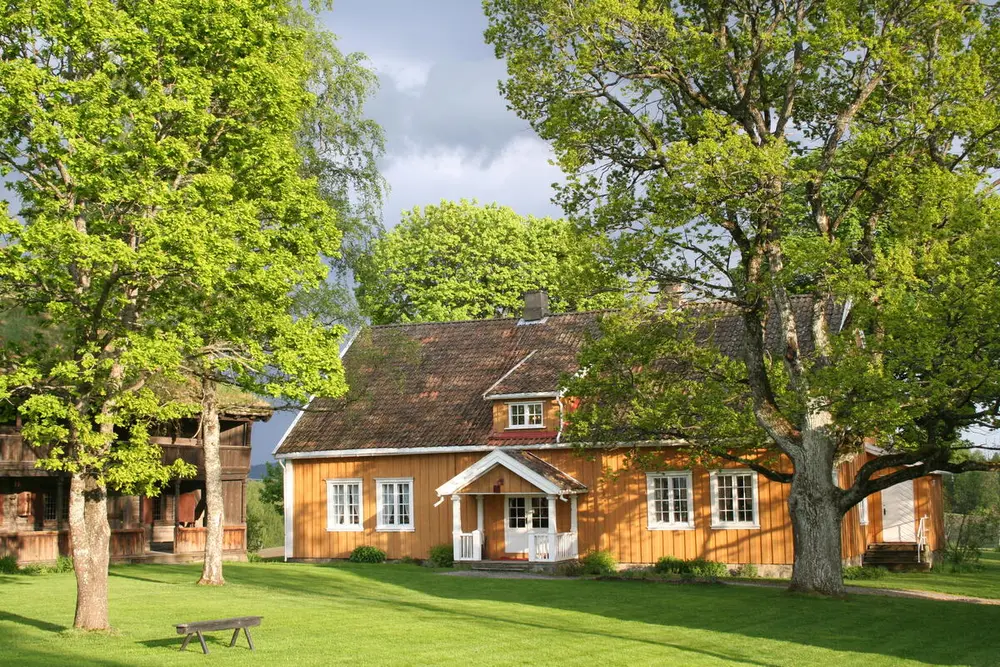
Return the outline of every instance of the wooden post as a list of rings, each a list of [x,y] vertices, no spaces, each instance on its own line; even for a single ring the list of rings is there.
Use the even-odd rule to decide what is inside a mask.
[[[578,530],[578,495],[572,495],[570,500],[571,504],[571,532],[576,533]]]
[[[456,494],[451,497],[452,502],[453,534],[459,534],[462,532],[461,513],[461,496]]]
[[[57,532],[63,528],[64,500],[64,477],[60,475],[58,476],[56,486],[56,526]]]
[[[557,532],[556,525],[556,495],[547,495],[549,522],[548,531],[552,541],[551,543],[554,547],[555,540],[555,536]]]
[[[477,504],[477,529],[481,534],[484,530],[484,496],[480,494],[476,496]]]

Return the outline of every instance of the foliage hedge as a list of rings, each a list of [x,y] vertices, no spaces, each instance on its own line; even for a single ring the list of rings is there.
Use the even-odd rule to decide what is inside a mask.
[[[384,563],[387,557],[385,552],[378,547],[370,546],[359,546],[353,550],[349,558],[349,562],[362,563]]]
[[[435,567],[448,568],[454,566],[454,554],[453,545],[445,543],[434,546],[430,549],[429,558],[430,563]]]
[[[609,551],[592,551],[579,560],[581,574],[596,575],[600,575],[611,574],[617,572],[617,561]]]
[[[718,578],[727,576],[728,572],[725,565],[719,562],[702,559],[685,560],[670,556],[666,556],[659,559],[654,566],[655,571],[665,574],[678,574],[684,576],[688,576],[708,578]]]
[[[889,573],[885,568],[879,567],[848,566],[843,569],[843,580],[877,580],[886,578]]]

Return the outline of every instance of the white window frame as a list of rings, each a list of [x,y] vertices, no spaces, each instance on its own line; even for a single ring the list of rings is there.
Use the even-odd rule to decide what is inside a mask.
[[[508,420],[508,429],[539,429],[544,428],[545,416],[545,405],[543,401],[529,401],[525,402],[515,402],[507,404]],[[524,406],[524,424],[514,424],[514,406]],[[529,406],[538,406],[540,421],[538,424],[529,424]]]
[[[646,472],[647,525],[647,530],[694,530],[693,481],[693,476],[691,471],[677,471],[673,472]],[[679,478],[686,478],[687,486],[687,520],[682,522],[670,521],[658,521],[656,517],[655,497],[656,493],[655,484],[655,479]],[[672,484],[668,484],[668,505],[670,505],[670,517],[674,514],[672,506],[674,501]]]
[[[839,466],[835,465],[832,470],[832,482],[835,487],[840,488],[840,475]]]
[[[760,529],[758,474],[754,471],[747,469],[723,469],[710,471],[710,483],[712,510],[712,529]],[[752,504],[754,520],[750,522],[742,521],[721,521],[718,494],[718,477],[722,476],[739,475],[749,475],[751,479],[751,487],[753,495]]]
[[[376,492],[376,530],[382,532],[413,532],[415,519],[414,514],[414,477],[400,477],[398,478],[378,478],[374,479]],[[408,502],[408,511],[409,523],[404,525],[398,524],[383,524],[383,484],[397,484],[405,483],[409,485]],[[394,511],[398,517],[398,501],[394,499]]]
[[[327,532],[356,532],[364,530],[364,501],[363,480],[360,478],[344,478],[340,479],[326,479],[327,507]],[[346,523],[342,524],[334,522],[334,499],[332,487],[340,484],[344,485],[351,484],[357,485],[358,491],[358,524],[350,524]],[[345,503],[345,512],[347,506]]]
[[[866,496],[857,504],[859,521],[859,525],[863,526],[867,526],[869,522],[868,501],[868,497]]]

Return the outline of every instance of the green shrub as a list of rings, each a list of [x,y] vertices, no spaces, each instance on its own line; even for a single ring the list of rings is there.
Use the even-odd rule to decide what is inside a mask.
[[[424,564],[424,561],[421,559],[415,558],[408,556],[404,556],[397,561],[397,563],[407,565],[413,565],[420,566]]]
[[[758,568],[753,564],[747,563],[739,566],[733,571],[733,576],[744,578],[755,578],[759,577]]]
[[[688,571],[687,561],[671,556],[664,556],[659,559],[654,566],[654,570],[659,573],[666,574],[682,574]]]
[[[434,546],[430,549],[429,560],[434,567],[447,568],[454,566],[454,553],[452,544],[447,543]]]
[[[19,567],[19,573],[24,575],[35,576],[44,574],[52,570],[40,564],[29,564]]]
[[[56,563],[50,570],[56,573],[62,573],[73,572],[74,566],[72,558],[67,556],[58,556]]]
[[[879,567],[869,567],[849,566],[843,568],[843,580],[877,580],[886,578],[889,573],[885,568]]]
[[[384,563],[387,557],[385,552],[378,547],[370,546],[359,546],[353,550],[349,558],[349,562],[362,563]]]
[[[19,571],[16,556],[12,555],[7,555],[0,558],[0,574],[17,574]]]
[[[678,574],[688,578],[694,577],[709,578],[717,578],[726,576],[728,572],[724,564],[703,559],[682,560],[671,556],[666,556],[659,559],[653,568],[656,572],[664,574]]]
[[[582,574],[595,575],[600,575],[611,574],[617,572],[617,561],[609,551],[592,551],[579,560]]]

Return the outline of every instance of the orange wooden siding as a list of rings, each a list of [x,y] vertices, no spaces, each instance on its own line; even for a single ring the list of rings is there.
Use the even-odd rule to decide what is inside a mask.
[[[459,493],[486,494],[494,493],[513,494],[535,494],[542,493],[537,487],[502,466],[496,465],[470,484],[459,491]]]
[[[386,550],[390,558],[427,557],[431,546],[452,542],[452,504],[449,497],[439,505],[435,489],[486,454],[442,454],[303,460],[293,461],[294,485],[293,557],[299,558],[346,558],[357,545],[374,545]],[[580,456],[570,450],[534,450],[535,454],[588,486],[588,491],[578,496],[579,553],[606,548],[622,563],[651,563],[666,555],[689,559],[699,557],[729,563],[792,564],[793,544],[787,505],[789,485],[771,481],[758,474],[759,529],[711,529],[710,477],[708,469],[693,470],[693,530],[650,530],[647,525],[646,474],[627,467],[624,451],[591,452],[589,457]],[[463,489],[462,502],[462,530],[473,531],[477,526],[476,494],[483,494],[486,559],[504,556],[504,496],[492,494],[498,476],[504,477],[504,493],[538,493],[537,489],[500,466]],[[377,532],[375,478],[413,477],[414,530],[410,532]],[[363,531],[327,532],[326,479],[363,479]],[[861,527],[856,507],[845,515],[843,530],[843,557],[860,557],[868,544],[881,538],[881,504],[877,494],[869,499],[869,525]],[[940,517],[940,479],[933,477],[920,479],[915,486],[916,514]],[[662,470],[685,469],[687,459],[673,450],[662,450]],[[559,533],[570,530],[570,502],[558,500],[555,526]],[[840,485],[849,485],[863,461],[861,456],[840,465]]]

